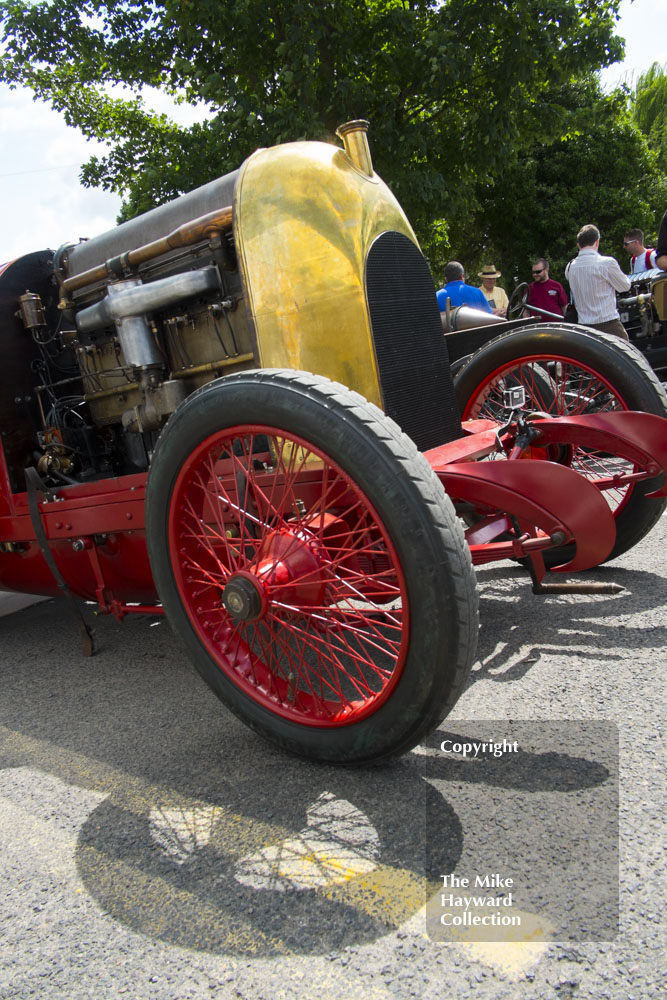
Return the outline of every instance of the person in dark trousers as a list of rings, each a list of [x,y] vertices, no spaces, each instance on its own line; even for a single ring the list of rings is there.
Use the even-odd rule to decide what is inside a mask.
[[[581,229],[577,235],[578,255],[566,266],[565,275],[570,285],[580,323],[628,340],[628,335],[621,322],[616,303],[616,292],[627,292],[631,285],[629,277],[623,273],[615,258],[599,254],[600,232],[596,226],[589,224]]]

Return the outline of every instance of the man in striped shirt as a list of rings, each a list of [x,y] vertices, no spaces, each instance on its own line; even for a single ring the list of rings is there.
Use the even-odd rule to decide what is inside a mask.
[[[604,332],[614,334],[624,339],[629,339],[626,331],[621,322],[616,304],[616,292],[627,292],[631,285],[629,277],[625,275],[615,258],[599,255],[600,232],[595,225],[585,225],[577,235],[579,254],[566,266],[565,275],[570,285],[577,312],[578,322]]]

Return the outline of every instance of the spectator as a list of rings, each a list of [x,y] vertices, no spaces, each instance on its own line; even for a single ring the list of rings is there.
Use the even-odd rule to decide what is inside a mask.
[[[624,236],[623,246],[631,256],[631,262],[630,273],[637,273],[649,270],[656,267],[656,251],[651,248],[647,249],[644,245],[644,234],[642,230],[636,228],[628,231]]]
[[[611,333],[628,341],[628,335],[621,322],[616,304],[616,292],[627,292],[630,288],[630,279],[622,271],[615,258],[599,255],[600,233],[596,226],[590,224],[583,227],[577,235],[579,253],[566,267],[565,274],[571,288],[580,323],[590,326],[602,332]]]
[[[656,252],[657,257],[656,262],[656,266],[665,270],[667,270],[667,212],[665,212],[660,227]]]
[[[463,266],[457,261],[450,261],[445,267],[444,273],[445,281],[445,286],[437,291],[437,300],[440,311],[445,313],[447,306],[447,299],[449,299],[452,307],[467,305],[486,312],[492,311],[480,289],[464,283],[465,274]]]
[[[549,277],[549,264],[545,258],[538,258],[532,266],[532,272],[533,280],[529,288],[527,303],[562,317],[568,301],[568,297],[562,285]],[[541,321],[549,321],[550,317],[528,310]]]
[[[495,315],[505,316],[508,303],[508,297],[504,289],[496,285],[497,279],[501,277],[501,272],[496,271],[494,264],[483,266],[482,270],[477,274],[482,280],[481,290],[487,301],[492,311]]]

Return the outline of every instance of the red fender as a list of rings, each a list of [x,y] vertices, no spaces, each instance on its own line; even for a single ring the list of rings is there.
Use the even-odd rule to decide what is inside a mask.
[[[653,477],[665,472],[665,479],[661,486],[645,496],[654,497],[667,497],[667,422],[664,418],[642,412],[632,411],[614,411],[606,413],[562,417],[551,419],[535,419],[530,425],[540,431],[540,437],[531,442],[540,446],[551,443],[568,444],[614,454],[642,467]]]
[[[576,554],[571,561],[556,569],[571,572],[592,568],[604,561],[612,550],[616,537],[615,522],[609,506],[601,493],[593,484],[568,467],[545,461],[492,461],[442,465],[436,460],[439,449],[434,449],[432,467],[449,495],[454,499],[505,512],[537,527],[550,536],[561,532],[566,536],[559,544],[572,541],[576,542]],[[432,453],[425,452],[428,460]]]

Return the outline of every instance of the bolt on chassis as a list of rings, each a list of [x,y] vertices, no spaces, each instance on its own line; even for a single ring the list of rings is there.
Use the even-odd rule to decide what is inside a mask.
[[[0,588],[69,598],[82,629],[85,653],[93,647],[77,598],[96,603],[104,614],[164,614],[202,676],[223,702],[252,728],[295,754],[338,763],[366,763],[406,751],[438,725],[462,693],[474,658],[478,623],[474,565],[505,559],[523,560],[538,592],[578,586],[544,581],[599,565],[631,547],[649,531],[666,505],[667,400],[655,376],[633,347],[589,330],[542,323],[509,330],[475,352],[453,380],[431,275],[405,214],[373,169],[364,122],[349,122],[337,131],[343,145],[303,141],[256,151],[240,169],[86,242],[26,255],[0,268]]]

